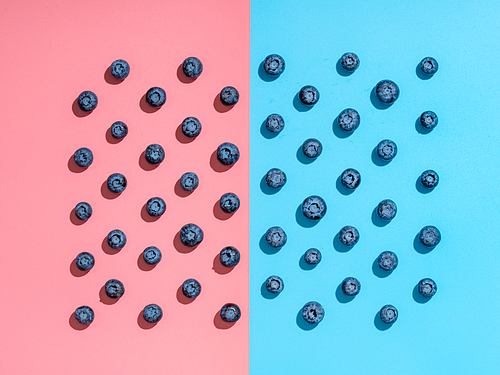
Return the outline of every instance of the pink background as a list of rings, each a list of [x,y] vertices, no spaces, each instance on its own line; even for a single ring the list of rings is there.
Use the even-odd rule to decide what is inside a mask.
[[[1,330],[0,366],[4,374],[106,373],[111,374],[163,373],[184,374],[213,374],[230,369],[233,374],[248,373],[248,153],[249,83],[249,1],[157,1],[137,2],[85,0],[80,2],[48,1],[4,2],[0,7],[1,20],[0,101],[2,109],[1,168],[2,217]],[[205,239],[193,252],[183,247],[176,236],[181,226],[192,221],[204,229]],[[224,141],[236,143],[242,156],[232,168],[223,169],[214,158],[214,150]],[[177,68],[188,55],[200,58],[205,70],[195,82],[181,82]],[[151,86],[160,86],[167,91],[167,103],[155,113],[141,107],[140,99]],[[242,206],[231,218],[214,209],[222,193],[234,192],[241,198]],[[121,57],[131,64],[130,76],[119,85],[104,74],[111,62]],[[217,261],[219,251],[229,244],[238,248],[242,256],[240,264],[228,273]],[[165,161],[153,170],[139,157],[150,143],[160,143],[166,151]],[[83,90],[94,90],[100,101],[95,111],[84,117],[73,102]],[[114,200],[103,186],[108,174],[122,172],[128,179],[128,188]],[[153,196],[161,196],[167,203],[167,212],[155,222],[144,216],[144,203]],[[231,327],[216,318],[220,307],[227,302],[237,303],[242,309],[242,318]],[[240,92],[240,102],[227,112],[215,99],[223,86],[234,85]],[[179,133],[179,124],[188,116],[198,117],[203,127],[200,136],[191,142]],[[186,278],[196,278],[202,285],[202,294],[191,303],[180,297],[178,288]],[[113,252],[102,243],[109,230],[120,228],[127,234],[128,242],[120,252]],[[201,186],[188,197],[181,193],[175,183],[187,170],[198,174]],[[155,327],[148,326],[139,317],[145,304],[156,303],[163,307],[164,317]],[[123,281],[127,292],[113,305],[101,289],[110,277]],[[88,147],[94,152],[94,163],[83,171],[71,162],[72,153],[80,147]],[[71,316],[79,305],[89,305],[95,310],[95,321],[84,330]],[[84,276],[73,265],[76,254],[88,250],[96,257],[96,266]],[[159,246],[164,258],[154,269],[147,269],[140,259],[144,247]],[[70,212],[79,201],[88,201],[94,209],[93,216],[81,226]],[[116,144],[107,133],[112,122],[120,120],[129,125],[129,136]]]

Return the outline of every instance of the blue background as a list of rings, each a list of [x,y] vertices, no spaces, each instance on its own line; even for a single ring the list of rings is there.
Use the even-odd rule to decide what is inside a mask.
[[[500,363],[499,324],[500,313],[498,228],[500,207],[497,189],[499,178],[499,68],[500,55],[498,25],[500,6],[496,1],[436,1],[319,1],[251,2],[251,169],[250,360],[251,374],[296,374],[304,372],[359,374],[497,374]],[[399,99],[388,109],[376,109],[370,98],[373,87],[382,79],[393,79],[402,90]],[[313,227],[296,212],[303,199],[312,194],[323,196],[329,208],[325,217]],[[347,107],[358,109],[361,125],[350,137],[343,138],[331,127],[337,115]],[[440,228],[443,241],[427,254],[413,242],[421,227],[431,224]],[[398,156],[386,166],[377,165],[372,159],[372,151],[380,140],[390,138],[398,144]],[[399,266],[389,277],[378,277],[372,266],[380,251],[392,250],[399,256]],[[316,300],[325,307],[325,319],[312,330],[297,315],[305,302]],[[384,227],[372,219],[373,208],[386,197],[396,201],[399,210],[395,219]],[[263,59],[270,53],[279,53],[286,61],[285,73],[272,82],[259,68]],[[297,151],[305,139],[316,137],[323,143],[323,154],[311,164],[304,164]],[[262,177],[272,167],[283,169],[289,179],[283,189],[272,195],[262,184]],[[319,88],[320,101],[308,112],[296,104],[295,94],[307,83]],[[361,185],[350,195],[338,188],[337,177],[348,167],[356,168],[362,175]],[[414,287],[424,276],[435,279],[439,291],[427,304],[414,300]],[[347,275],[360,279],[361,293],[349,303],[338,297],[337,287]],[[360,242],[348,251],[333,240],[343,225],[354,225],[360,232]],[[340,76],[335,65],[343,52],[354,52],[360,57],[360,67],[351,76]],[[261,237],[273,225],[283,226],[289,242],[275,253]],[[423,194],[415,185],[421,171],[434,168],[442,178],[436,190]],[[384,331],[375,318],[383,304],[394,304],[400,312],[395,325]],[[416,66],[424,56],[433,56],[440,64],[435,77],[424,81],[416,75]],[[415,121],[425,109],[435,111],[440,124],[429,134],[422,134]],[[274,139],[261,124],[270,113],[281,113],[287,125]],[[273,299],[263,291],[262,284],[270,274],[284,278],[285,290]],[[324,260],[314,269],[304,269],[299,258],[310,247],[320,248]]]

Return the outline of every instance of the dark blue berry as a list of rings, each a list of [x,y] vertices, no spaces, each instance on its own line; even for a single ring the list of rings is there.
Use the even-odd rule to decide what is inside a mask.
[[[83,91],[78,97],[77,101],[79,106],[82,111],[88,112],[93,110],[97,107],[98,101],[96,94],[91,91]]]
[[[125,245],[127,240],[126,236],[123,231],[116,229],[117,230],[113,230],[108,234],[107,238],[107,242],[109,246],[113,249],[122,249]]]
[[[282,170],[276,168],[272,168],[267,172],[265,180],[266,180],[266,184],[270,187],[275,189],[279,189],[284,186],[287,180],[286,175]]]
[[[79,202],[75,207],[75,214],[78,219],[82,220],[86,220],[90,218],[92,214],[92,208],[90,204],[86,202]]]
[[[436,73],[438,69],[438,64],[436,60],[434,58],[430,57],[424,57],[419,64],[419,66],[422,72],[427,75],[432,75]]]
[[[157,144],[151,144],[146,148],[145,153],[145,157],[147,161],[151,164],[158,164],[162,162],[164,160],[165,154],[164,150],[161,145]]]
[[[434,226],[429,225],[422,228],[419,234],[419,239],[422,244],[427,247],[434,247],[438,245],[441,239],[441,235],[439,229]]]
[[[313,265],[319,264],[322,258],[321,252],[318,249],[312,248],[306,251],[304,255],[304,259],[306,263]]]
[[[146,96],[146,102],[151,106],[155,107],[159,107],[163,105],[166,101],[166,93],[162,88],[156,87],[152,87],[147,91]]]
[[[236,194],[232,193],[227,193],[223,195],[222,195],[220,199],[220,207],[223,212],[228,213],[234,213],[239,209],[240,205],[240,200],[238,196]]]
[[[198,58],[194,57],[188,57],[183,61],[182,68],[183,72],[187,77],[192,78],[196,78],[200,76],[203,70],[203,66],[201,62]]]
[[[156,323],[162,319],[163,313],[161,307],[155,304],[148,304],[143,310],[143,317],[146,322],[151,323]]]
[[[282,228],[278,226],[274,227],[272,227],[268,229],[265,236],[266,240],[266,241],[271,247],[275,247],[275,248],[284,246],[286,244],[287,238],[286,234]]]
[[[217,151],[217,160],[224,165],[232,165],[236,163],[239,159],[240,155],[239,150],[237,146],[231,143],[226,142],[218,146]]]
[[[305,199],[302,205],[302,211],[305,217],[311,220],[320,220],[326,214],[327,208],[325,201],[321,197],[313,195]]]
[[[120,121],[116,121],[118,122],[114,122],[111,126],[111,134],[113,138],[117,139],[121,139],[125,137],[128,133],[128,126],[124,123]]]
[[[395,253],[390,251],[384,251],[378,256],[377,260],[378,266],[382,269],[386,271],[391,272],[398,266],[398,259]]]
[[[112,63],[110,67],[110,71],[113,77],[120,80],[126,79],[130,72],[130,67],[128,63],[124,60],[120,59],[116,60]]]
[[[220,311],[220,315],[223,321],[228,322],[236,322],[241,316],[241,311],[238,305],[237,305],[233,303],[228,303],[223,306]]]
[[[361,177],[359,172],[353,168],[349,168],[344,171],[341,176],[341,182],[344,187],[351,190],[356,189],[359,185],[361,181]]]
[[[280,133],[283,129],[285,125],[285,124],[284,120],[282,116],[278,114],[270,114],[266,119],[266,129],[272,133]]]
[[[320,97],[319,91],[313,86],[309,85],[302,87],[302,88],[299,93],[299,98],[301,102],[305,105],[311,106],[317,103]]]
[[[378,204],[377,211],[378,215],[382,220],[386,221],[390,221],[395,217],[397,212],[397,208],[396,203],[389,199],[387,199],[382,201]]]
[[[360,291],[361,286],[359,281],[355,278],[351,277],[348,277],[342,281],[342,290],[344,294],[350,297],[356,296]]]
[[[161,260],[162,256],[161,252],[158,248],[154,246],[151,246],[146,248],[143,252],[143,258],[146,263],[150,265],[154,265],[158,264]]]
[[[153,197],[147,201],[146,207],[147,213],[151,216],[157,217],[163,215],[166,209],[166,205],[165,201],[161,198],[157,197]]]
[[[226,267],[233,267],[237,265],[239,263],[240,259],[240,254],[238,250],[234,247],[233,246],[229,246],[222,249],[219,255],[219,258],[222,265]]]
[[[239,94],[235,87],[230,86],[226,86],[221,90],[220,95],[220,99],[223,105],[227,106],[231,106],[235,105],[238,102],[239,98]]]
[[[380,141],[377,146],[377,153],[379,157],[383,160],[388,161],[392,160],[397,154],[397,145],[393,141],[386,139],[381,141]]]
[[[201,123],[197,118],[193,117],[189,117],[185,119],[184,119],[181,126],[182,132],[184,135],[191,138],[196,137],[200,134],[202,127]]]
[[[93,155],[91,150],[85,147],[84,147],[75,151],[74,155],[73,157],[76,164],[81,167],[87,167],[91,165],[93,161]]]
[[[270,75],[277,76],[281,75],[283,72],[285,68],[285,62],[283,58],[279,55],[275,54],[270,54],[272,55],[267,56],[264,61],[263,63],[263,67],[266,73]]]
[[[120,281],[115,279],[111,279],[106,282],[105,286],[105,290],[106,294],[109,298],[118,298],[122,297],[125,291],[123,283]]]
[[[344,226],[339,232],[339,241],[344,245],[350,247],[354,246],[359,240],[359,233],[357,229],[355,227],[351,226]]]
[[[389,105],[393,103],[398,99],[399,95],[399,88],[395,82],[388,80],[382,80],[377,84],[376,89],[376,95],[379,100],[383,103]]]
[[[420,119],[420,123],[424,128],[428,130],[432,130],[434,128],[438,125],[438,116],[432,111],[426,111],[421,114]]]
[[[109,176],[107,180],[107,186],[110,191],[114,193],[120,193],[124,191],[127,186],[127,180],[123,174],[118,173],[114,173]]]
[[[87,252],[83,252],[79,254],[78,254],[76,258],[76,264],[79,269],[83,271],[87,271],[93,268],[94,264],[95,264],[95,260],[93,255]]]
[[[439,177],[437,173],[433,170],[426,170],[421,174],[420,179],[421,182],[424,187],[431,189],[435,188],[438,185],[439,181]]]
[[[197,188],[199,184],[199,180],[196,174],[192,172],[187,172],[182,175],[180,179],[180,185],[182,189],[189,192],[193,191]]]
[[[92,323],[94,319],[94,313],[93,309],[88,306],[79,306],[75,311],[75,317],[77,321],[81,324],[86,325],[88,325]]]
[[[437,286],[433,279],[427,278],[426,278],[419,281],[418,286],[418,291],[422,296],[426,298],[430,298],[435,295],[437,291]]]
[[[360,115],[356,110],[351,108],[347,108],[340,113],[338,117],[338,121],[340,129],[345,132],[350,133],[354,132],[359,126],[360,122]]]
[[[284,287],[284,284],[282,279],[278,276],[271,276],[267,278],[265,283],[266,287],[266,288],[270,293],[277,294],[281,293]]]
[[[302,310],[302,316],[304,320],[308,323],[313,324],[317,324],[323,320],[324,316],[324,309],[320,303],[313,301],[312,301],[305,304]]]
[[[358,68],[359,64],[359,60],[358,56],[354,53],[349,52],[342,55],[340,62],[343,69],[348,72],[352,72],[354,71]]]
[[[181,241],[185,246],[192,247],[196,246],[201,243],[204,237],[204,234],[201,228],[194,224],[186,224],[181,228],[180,233],[180,237]]]
[[[398,312],[396,308],[392,305],[386,305],[381,308],[379,315],[380,314],[381,321],[387,324],[392,324],[396,321],[398,316]]]
[[[197,280],[193,279],[187,279],[182,285],[182,291],[184,295],[185,296],[189,298],[196,298],[201,292],[201,286],[199,282]]]
[[[322,152],[322,145],[320,141],[316,139],[312,138],[308,139],[304,142],[302,146],[302,150],[305,156],[309,158],[315,158],[319,156]]]

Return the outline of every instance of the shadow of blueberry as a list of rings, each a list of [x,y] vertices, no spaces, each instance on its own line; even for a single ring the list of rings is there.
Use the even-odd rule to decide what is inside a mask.
[[[112,298],[108,297],[105,290],[105,286],[103,285],[100,290],[99,293],[100,302],[106,305],[112,305],[116,303],[121,298]]]
[[[266,126],[266,120],[263,121],[261,125],[260,130],[262,136],[267,139],[272,139],[279,135],[281,133],[274,133],[268,130]]]
[[[384,166],[385,166],[391,162],[391,160],[384,160],[379,157],[377,149],[378,149],[378,145],[373,148],[371,155],[372,162],[376,165],[381,167]]]
[[[72,105],[72,110],[75,116],[80,117],[80,118],[85,117],[91,114],[94,111],[84,111],[81,109],[80,108],[78,104],[78,96],[74,101]]]
[[[353,296],[351,297],[344,294],[342,290],[342,282],[341,282],[336,289],[336,293],[335,294],[338,301],[343,304],[351,302],[355,297]]]
[[[420,62],[416,65],[415,72],[418,78],[420,78],[422,80],[427,80],[433,77],[433,75],[428,75],[424,74],[420,68]]]
[[[234,106],[235,105],[229,106],[227,106],[222,103],[220,97],[220,91],[215,97],[213,102],[213,106],[216,111],[220,113],[224,113],[230,111]]]
[[[354,134],[354,130],[353,132],[349,132],[343,131],[340,127],[338,119],[338,115],[334,120],[332,126],[333,131],[335,136],[341,139],[347,138],[353,134]]]
[[[416,188],[418,192],[419,192],[422,194],[427,194],[433,191],[433,189],[431,188],[427,188],[423,186],[420,179],[420,175],[419,175],[416,180],[415,185]]]
[[[296,323],[299,328],[305,331],[309,331],[314,329],[319,325],[317,324],[312,324],[305,321],[302,316],[302,307],[301,307],[298,312],[296,318]]]
[[[158,216],[151,216],[147,211],[147,202],[142,206],[141,211],[141,218],[146,222],[155,222],[162,217],[162,215]]]
[[[118,197],[123,193],[114,193],[109,190],[107,184],[107,180],[106,180],[102,183],[101,188],[101,195],[105,198],[109,200],[110,200],[114,199]]]
[[[371,91],[370,96],[370,100],[372,104],[376,109],[383,110],[390,108],[391,104],[388,105],[381,102],[378,98],[376,94],[376,87],[374,87]]]
[[[109,255],[114,255],[118,253],[122,249],[114,249],[109,246],[107,242],[107,235],[106,235],[103,240],[101,244],[101,247],[104,252]]]
[[[143,112],[151,114],[157,112],[158,110],[164,106],[165,105],[162,106],[154,107],[148,104],[146,100],[146,92],[141,98],[139,104],[139,106]]]
[[[264,68],[264,61],[262,61],[259,66],[258,70],[258,74],[261,79],[266,82],[271,82],[276,80],[279,76],[279,75],[274,76],[272,75],[267,74]]]
[[[319,264],[310,264],[306,262],[304,258],[304,254],[302,254],[299,259],[299,267],[303,270],[308,271],[313,269]]]
[[[333,245],[336,251],[340,252],[341,253],[345,253],[351,250],[352,248],[341,243],[339,237],[339,235],[340,231],[336,233],[333,240]]]
[[[431,298],[427,298],[421,295],[418,291],[418,283],[413,289],[413,297],[414,301],[420,304],[428,303]]]
[[[267,195],[273,195],[277,193],[281,190],[281,188],[275,189],[276,188],[271,188],[266,182],[266,175],[264,175],[261,180],[260,183],[260,187],[262,192]]]
[[[220,200],[217,200],[214,204],[213,209],[213,213],[214,217],[220,220],[224,221],[229,219],[236,213],[227,213],[222,210],[220,206]]]
[[[77,217],[75,212],[75,208],[73,208],[70,213],[70,221],[71,221],[73,225],[79,226],[87,222],[88,218],[87,220],[82,220]]]
[[[318,158],[310,158],[305,155],[302,149],[302,143],[297,150],[296,155],[297,159],[300,163],[305,164],[305,165],[310,164],[316,160]]]
[[[376,328],[380,331],[384,331],[392,327],[392,324],[387,324],[382,321],[380,317],[380,309],[375,315],[374,320],[374,324]]]
[[[67,165],[69,170],[74,173],[79,173],[83,172],[89,168],[90,167],[82,167],[77,165],[74,160],[74,154],[72,154],[69,159]]]
[[[180,82],[187,84],[194,82],[197,78],[198,77],[187,77],[184,73],[182,66],[183,66],[183,63],[182,63],[178,66],[177,73],[177,78],[178,78]]]
[[[173,241],[174,248],[180,253],[186,254],[191,252],[195,250],[198,246],[199,245],[197,245],[193,247],[185,246],[182,242],[180,238],[180,231],[178,231],[175,235]]]
[[[104,80],[109,84],[116,85],[121,83],[125,80],[124,79],[122,80],[115,78],[111,73],[111,69],[110,71],[111,65],[105,70],[104,75]]]
[[[86,325],[82,324],[77,321],[75,316],[75,312],[72,312],[69,319],[69,325],[75,330],[81,331],[86,329],[91,325]]]
[[[336,180],[336,187],[340,194],[341,193],[342,195],[346,195],[346,196],[351,194],[356,190],[354,189],[348,189],[342,184],[341,180],[341,176],[337,176],[339,177]]]
[[[373,209],[372,214],[372,222],[375,226],[380,227],[384,227],[390,223],[390,221],[388,221],[382,220],[378,214],[378,205]]]
[[[220,256],[219,253],[217,253],[213,260],[213,267],[212,269],[218,274],[222,275],[226,274],[230,272],[234,269],[235,266],[231,267],[227,267],[221,264],[220,260]]]
[[[230,165],[225,165],[220,162],[219,161],[217,157],[217,150],[216,150],[211,154],[210,161],[210,165],[212,169],[216,172],[220,173],[225,172],[232,168],[234,164]]]
[[[184,295],[182,291],[182,286],[181,284],[177,290],[176,295],[177,300],[182,304],[186,305],[192,303],[197,298],[189,298]]]
[[[427,129],[422,126],[420,121],[420,117],[418,117],[415,122],[415,130],[419,133],[424,135],[429,133],[434,129]]]
[[[259,246],[263,253],[270,255],[276,254],[281,248],[282,247],[273,247],[268,244],[266,240],[266,234],[264,233],[261,238],[259,242]]]
[[[156,264],[150,264],[146,263],[143,256],[143,252],[141,252],[138,257],[137,262],[138,268],[145,272],[149,271],[153,269],[158,265]]]
[[[106,140],[109,144],[116,144],[121,142],[124,138],[114,138],[112,135],[111,131],[111,127],[109,127],[106,132],[105,136]]]
[[[237,322],[227,322],[221,319],[220,312],[222,310],[220,310],[216,312],[216,313],[213,320],[214,326],[218,329],[228,329],[232,327]]]
[[[299,94],[299,92],[297,92],[293,99],[293,105],[296,110],[300,112],[306,112],[310,110],[315,106],[313,105],[309,106],[304,104],[300,101]]]
[[[177,140],[181,143],[186,144],[193,142],[197,137],[187,137],[182,131],[182,122],[176,129],[175,136]]]
[[[384,278],[390,275],[391,275],[392,271],[386,271],[379,267],[378,262],[378,257],[377,257],[372,264],[372,271],[374,275],[380,278]]]
[[[80,277],[84,276],[90,272],[90,270],[80,270],[77,265],[76,262],[76,256],[71,263],[70,266],[70,273],[75,277]]]
[[[305,217],[302,210],[302,203],[300,203],[297,208],[296,211],[296,215],[295,213],[297,223],[302,227],[306,228],[310,228],[315,226],[316,225],[321,221],[319,220],[311,220]]]
[[[180,184],[180,177],[176,182],[175,186],[174,187],[174,191],[176,195],[183,198],[188,196],[192,194],[195,191],[187,191],[182,188]]]
[[[276,298],[279,294],[280,293],[272,293],[267,290],[266,285],[266,281],[264,281],[261,286],[261,294],[264,298],[268,299],[272,299]]]
[[[350,72],[343,69],[341,63],[341,58],[339,58],[336,64],[336,69],[338,74],[345,77],[352,75],[355,72],[353,71]]]
[[[156,164],[152,164],[147,161],[145,156],[146,150],[145,150],[140,154],[139,161],[138,160],[140,168],[146,171],[150,171],[156,169],[161,163]]]
[[[435,248],[433,247],[428,247],[424,245],[420,242],[420,232],[416,234],[416,235],[413,242],[413,246],[415,250],[416,251],[421,254],[426,254],[430,252]]]
[[[154,327],[158,324],[158,322],[154,323],[150,323],[144,320],[143,314],[143,310],[142,309],[139,313],[137,320],[137,323],[140,328],[146,330],[150,329]]]

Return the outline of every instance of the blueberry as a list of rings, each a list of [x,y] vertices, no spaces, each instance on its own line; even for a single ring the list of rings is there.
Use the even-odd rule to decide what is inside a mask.
[[[93,268],[95,263],[95,260],[93,255],[87,252],[83,252],[79,254],[78,254],[76,258],[76,264],[79,269],[83,271],[87,271]]]
[[[88,112],[93,110],[97,107],[98,101],[96,94],[91,91],[83,91],[78,97],[77,101],[79,106],[82,111]]]
[[[266,180],[266,184],[270,187],[275,189],[279,189],[284,186],[287,180],[286,175],[282,170],[276,168],[272,168],[267,172],[265,180]]]
[[[227,193],[223,195],[222,195],[220,199],[220,207],[223,212],[232,214],[233,213],[234,213],[239,209],[240,205],[240,200],[238,196],[236,194],[232,193]]]
[[[320,96],[319,91],[313,86],[310,85],[302,87],[302,88],[299,93],[299,98],[301,102],[305,105],[311,106],[317,103],[319,99]]]
[[[437,291],[437,286],[433,279],[427,278],[424,279],[420,280],[418,284],[418,291],[423,297],[428,298],[429,298],[435,295]]]
[[[184,119],[181,126],[182,132],[185,136],[192,138],[196,137],[200,134],[202,126],[200,121],[197,118],[193,117],[189,117],[185,119]]]
[[[143,310],[143,317],[146,322],[151,323],[156,323],[162,319],[163,313],[161,307],[155,304],[150,304],[146,306],[145,306]]]
[[[181,228],[180,233],[180,238],[182,243],[186,246],[190,247],[194,247],[201,243],[204,237],[203,232],[201,228],[194,224],[186,224]]]
[[[434,247],[438,245],[441,239],[441,235],[439,229],[434,226],[429,225],[422,228],[419,234],[419,239],[422,244],[427,247]]]
[[[235,105],[238,102],[239,98],[239,94],[235,87],[230,86],[226,86],[221,90],[220,95],[220,99],[223,105],[227,106],[231,106]]]
[[[203,70],[203,66],[201,62],[198,58],[194,57],[188,57],[183,61],[182,68],[183,72],[187,77],[192,78],[196,78],[200,76]]]
[[[107,237],[107,244],[113,249],[122,249],[126,244],[127,239],[126,236],[123,231],[117,229],[115,230],[110,231]]]
[[[354,53],[349,52],[342,55],[341,60],[340,58],[341,65],[344,70],[348,72],[354,72],[359,66],[359,60],[358,56]]]
[[[236,322],[241,317],[241,313],[240,309],[237,304],[229,303],[223,306],[220,311],[220,315],[223,321],[228,322]]]
[[[351,277],[348,277],[342,281],[342,290],[344,294],[350,297],[353,297],[359,294],[361,285],[359,281],[355,278]]]
[[[112,63],[110,67],[110,71],[113,77],[120,80],[126,79],[130,72],[130,67],[128,63],[124,60],[120,59],[116,60]]]
[[[266,73],[270,75],[277,76],[281,75],[283,72],[285,68],[285,62],[283,58],[279,55],[275,54],[270,54],[272,55],[267,56],[264,61],[263,63],[263,67]]]
[[[421,182],[424,187],[431,189],[435,188],[438,185],[439,181],[439,175],[433,170],[426,170],[421,174],[420,179]]]
[[[81,324],[86,325],[88,325],[92,323],[94,319],[94,313],[93,309],[88,306],[79,306],[75,311],[75,317],[77,321]]]
[[[306,251],[304,255],[304,259],[307,264],[314,265],[320,263],[322,257],[321,253],[318,249],[312,248]]]
[[[187,172],[182,175],[180,179],[180,185],[182,189],[189,192],[193,191],[197,188],[199,184],[199,180],[196,174],[192,172]]]
[[[302,211],[305,217],[311,220],[320,220],[326,214],[327,208],[325,201],[321,197],[313,195],[305,199],[302,205]]]
[[[239,159],[240,155],[239,150],[237,146],[231,143],[226,142],[218,146],[217,151],[217,160],[224,165],[232,165],[236,163]]]
[[[357,229],[355,227],[351,226],[344,226],[339,232],[339,241],[344,245],[350,247],[354,246],[359,240],[359,233]]]
[[[114,193],[120,193],[124,191],[127,186],[127,180],[124,175],[123,175],[119,173],[114,173],[109,176],[107,180],[107,186],[110,191]]]
[[[121,139],[125,137],[128,133],[128,126],[124,123],[120,121],[116,121],[118,122],[114,122],[111,126],[111,134],[113,138],[117,139]]]
[[[399,96],[399,88],[395,82],[388,80],[382,80],[377,84],[376,89],[376,95],[379,100],[383,103],[389,105],[396,101]]]
[[[438,69],[438,64],[436,60],[434,58],[430,57],[424,57],[419,64],[419,66],[422,72],[427,75],[432,75],[436,73]]]
[[[421,114],[420,119],[420,123],[424,128],[428,130],[432,130],[434,128],[438,125],[438,118],[436,114],[432,111],[426,111]]]
[[[351,190],[356,189],[359,185],[361,181],[361,179],[360,175],[358,171],[352,168],[349,168],[344,171],[341,175],[341,182],[344,187]]]
[[[166,209],[166,205],[165,201],[161,198],[157,197],[153,197],[147,201],[146,208],[147,212],[150,216],[157,217],[163,215]]]
[[[151,144],[146,148],[145,153],[145,157],[147,161],[151,164],[158,164],[162,162],[164,160],[165,154],[164,150],[162,146],[158,144]]]
[[[75,214],[78,219],[82,220],[86,220],[90,218],[92,214],[92,208],[90,204],[86,202],[79,202],[75,207]]]
[[[277,294],[281,293],[284,287],[284,284],[282,279],[278,276],[271,276],[266,279],[265,285],[266,283],[266,288],[270,293]]]
[[[280,133],[283,129],[285,125],[285,124],[284,120],[282,116],[278,114],[270,114],[266,119],[266,129],[272,133]]]
[[[313,324],[317,324],[323,320],[324,314],[324,310],[322,306],[322,305],[317,302],[313,301],[312,301],[305,304],[302,310],[302,316],[304,320],[308,323]]]
[[[354,132],[359,126],[360,122],[360,118],[359,114],[356,110],[351,108],[347,108],[340,113],[338,117],[338,121],[340,129],[345,132],[350,133]]]
[[[385,271],[392,272],[398,265],[398,259],[395,253],[390,251],[384,251],[378,256],[377,261],[379,267]]]
[[[282,228],[278,226],[274,227],[272,227],[268,229],[265,236],[266,240],[266,241],[271,247],[275,247],[275,248],[284,246],[286,244],[287,238],[286,234]]]
[[[394,306],[390,305],[386,305],[381,308],[379,315],[380,314],[381,321],[387,324],[392,324],[396,321],[398,316],[398,312],[396,308]]]
[[[152,87],[147,91],[146,96],[146,102],[151,106],[155,107],[159,107],[163,105],[166,101],[166,93],[162,88],[156,87]]]
[[[93,161],[93,154],[91,150],[85,147],[79,148],[81,149],[76,150],[73,157],[76,164],[81,167],[87,167],[91,165]]]
[[[302,146],[302,150],[305,156],[309,158],[315,158],[319,156],[321,154],[322,150],[322,145],[320,141],[316,139],[312,138],[305,140]]]
[[[233,267],[237,265],[239,263],[240,259],[240,254],[238,250],[234,247],[233,246],[229,246],[222,249],[219,255],[219,258],[222,265],[226,267]]]
[[[387,199],[382,201],[378,204],[377,211],[378,215],[382,220],[386,221],[390,221],[395,217],[397,212],[397,208],[396,203],[389,199]]]
[[[105,289],[106,295],[110,298],[116,299],[122,297],[125,291],[123,283],[120,281],[115,279],[111,279],[107,281],[105,285]]]
[[[201,286],[199,282],[197,280],[193,279],[187,279],[182,285],[182,293],[188,298],[196,298],[201,292]]]
[[[379,157],[383,160],[388,161],[392,160],[397,154],[397,145],[393,141],[386,139],[381,141],[380,141],[377,146],[377,153]]]
[[[143,252],[143,258],[146,263],[150,265],[154,265],[158,264],[161,260],[162,256],[161,252],[158,248],[154,246],[151,246],[146,248]]]

